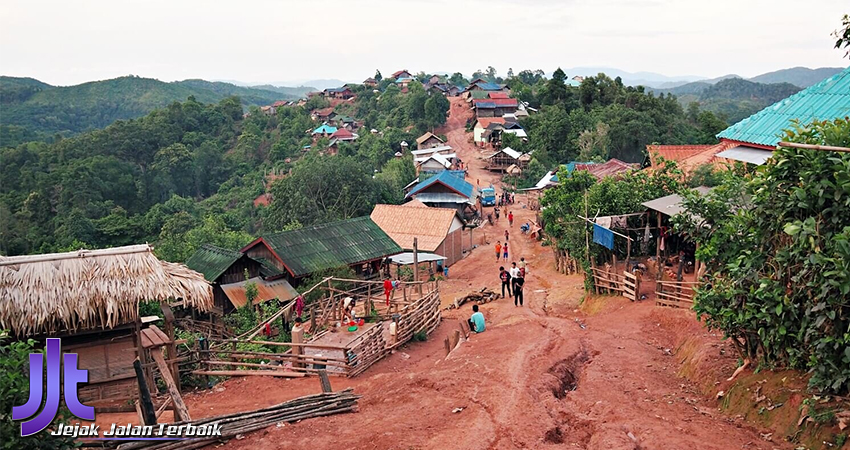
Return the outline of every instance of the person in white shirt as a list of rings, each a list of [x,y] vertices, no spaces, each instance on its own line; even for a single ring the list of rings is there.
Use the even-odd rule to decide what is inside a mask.
[[[520,275],[520,271],[517,266],[517,262],[512,262],[511,267],[509,270],[509,274],[511,275],[511,288],[513,291],[516,280]]]

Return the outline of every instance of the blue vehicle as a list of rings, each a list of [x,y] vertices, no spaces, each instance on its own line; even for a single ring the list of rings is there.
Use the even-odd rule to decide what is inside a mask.
[[[481,189],[481,206],[496,206],[496,193],[495,189],[492,185],[489,187]]]

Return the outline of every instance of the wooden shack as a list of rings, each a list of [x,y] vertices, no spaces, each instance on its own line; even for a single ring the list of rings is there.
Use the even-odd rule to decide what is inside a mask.
[[[125,403],[136,395],[137,388],[132,362],[144,353],[137,335],[143,325],[160,319],[156,317],[140,317],[139,304],[148,301],[167,302],[173,306],[191,308],[204,312],[212,309],[213,299],[211,286],[201,275],[183,265],[162,261],[154,256],[152,247],[145,244],[98,250],[81,250],[72,252],[8,257],[0,257],[0,328],[9,330],[17,339],[33,338],[42,343],[47,338],[62,338],[62,350],[79,354],[78,367],[89,371],[89,381],[79,392],[80,400],[96,406],[104,401]]]

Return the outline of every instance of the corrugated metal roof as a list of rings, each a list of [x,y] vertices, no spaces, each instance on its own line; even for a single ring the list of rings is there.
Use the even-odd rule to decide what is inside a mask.
[[[222,290],[234,306],[238,308],[244,306],[247,302],[245,287],[246,282],[254,282],[257,288],[258,296],[251,302],[255,305],[276,298],[282,301],[290,300],[298,295],[297,291],[284,279],[269,281],[256,277],[245,281],[234,283],[221,285]]]
[[[671,216],[684,212],[685,210],[681,205],[683,197],[678,194],[672,194],[667,196],[655,199],[642,203],[646,208],[661,212],[666,215]],[[702,195],[706,195],[712,188],[702,186],[695,189],[697,191]]]
[[[314,130],[313,130],[312,134],[331,134],[335,133],[338,129],[335,127],[325,124],[322,125]]]
[[[414,195],[437,183],[441,184],[468,198],[472,198],[474,193],[474,187],[463,179],[451,171],[442,171],[436,175],[422,181],[418,184],[407,194],[406,198]]]
[[[440,146],[429,148],[414,150],[410,153],[415,156],[429,155],[435,153],[447,153],[451,152],[452,148],[449,144]]]
[[[187,267],[203,274],[205,279],[210,282],[213,282],[236,261],[243,256],[242,252],[229,250],[208,244],[205,244],[194,253],[185,263]]]
[[[459,194],[449,193],[434,193],[424,192],[416,195],[416,199],[424,203],[453,203],[458,204],[467,203],[472,204],[472,200]]]
[[[401,252],[401,248],[367,216],[319,225],[263,236],[262,240],[272,249],[294,276],[299,277],[327,269],[356,264],[381,258]]]
[[[744,146],[738,146],[718,153],[716,156],[733,160],[759,165],[763,165],[766,161],[772,157],[773,151]]]
[[[828,120],[850,116],[850,67],[841,72],[774,104],[731,126],[716,136],[719,138],[768,146],[773,147],[781,140],[780,135],[783,130],[789,128],[791,119],[798,119],[804,124],[808,123],[815,119]]]

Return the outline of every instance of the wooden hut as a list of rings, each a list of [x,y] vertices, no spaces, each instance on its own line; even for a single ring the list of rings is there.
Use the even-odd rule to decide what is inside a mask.
[[[78,392],[82,401],[112,400],[131,400],[137,390],[133,362],[138,355],[145,355],[137,333],[143,324],[160,319],[140,317],[139,306],[142,302],[153,301],[205,311],[211,310],[213,303],[212,288],[202,275],[182,265],[159,260],[153,253],[152,247],[145,244],[98,250],[82,250],[64,253],[6,257],[0,257],[0,329],[7,329],[17,338],[33,338],[39,340],[50,337],[62,337],[63,350],[79,354],[79,368],[89,370],[89,382]]]

